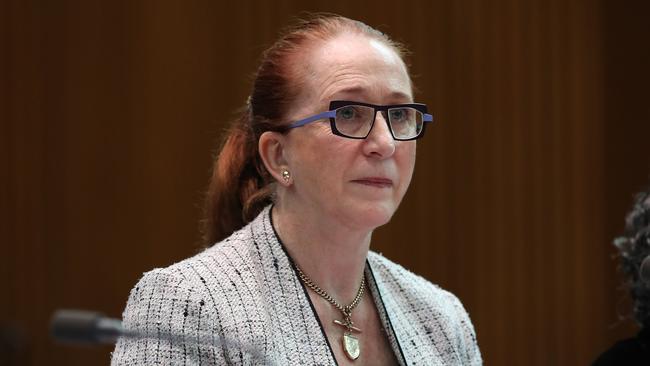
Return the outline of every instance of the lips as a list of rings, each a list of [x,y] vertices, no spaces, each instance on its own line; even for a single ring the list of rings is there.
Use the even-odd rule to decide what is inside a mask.
[[[381,188],[389,188],[393,186],[393,181],[387,178],[379,177],[366,177],[361,179],[353,180],[352,182],[365,185]]]

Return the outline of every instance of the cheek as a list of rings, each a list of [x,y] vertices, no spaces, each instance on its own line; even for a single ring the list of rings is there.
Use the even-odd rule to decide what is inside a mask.
[[[328,124],[323,126],[314,126],[309,133],[301,137],[298,148],[291,152],[299,154],[299,158],[292,159],[296,167],[301,171],[303,180],[309,182],[308,184],[316,189],[334,189],[337,182],[340,181],[340,175],[343,174],[346,157],[350,156],[350,146],[345,144],[345,140],[331,134]]]
[[[399,146],[396,152],[396,159],[398,167],[399,172],[403,180],[404,184],[404,190],[408,187],[411,179],[415,164],[416,156],[416,141],[409,141]]]
[[[319,139],[315,148],[318,152],[314,162],[315,167],[319,173],[327,175],[321,179],[325,180],[331,180],[330,184],[338,184],[342,176],[354,159],[353,147],[343,139],[339,137],[330,135],[330,138]]]

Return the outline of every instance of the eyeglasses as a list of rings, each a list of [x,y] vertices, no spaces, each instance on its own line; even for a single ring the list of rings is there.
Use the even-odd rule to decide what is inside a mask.
[[[365,103],[349,101],[331,101],[329,110],[295,122],[288,126],[289,129],[300,127],[318,120],[329,118],[332,133],[339,136],[355,139],[366,139],[373,127],[377,111],[381,112],[384,119],[387,123],[392,136],[395,140],[404,141],[417,139],[423,135],[426,123],[433,122],[433,116],[427,113],[426,105],[417,103],[388,105],[376,105]]]

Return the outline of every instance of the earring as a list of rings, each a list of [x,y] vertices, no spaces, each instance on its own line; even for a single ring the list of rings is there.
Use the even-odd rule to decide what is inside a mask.
[[[281,173],[282,175],[283,180],[288,184],[289,183],[291,179],[291,175],[289,171],[287,169],[283,169]]]

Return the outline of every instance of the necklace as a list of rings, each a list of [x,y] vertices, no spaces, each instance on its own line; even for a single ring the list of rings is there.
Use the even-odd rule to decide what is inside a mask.
[[[354,300],[348,306],[342,306],[325,291],[315,284],[308,276],[304,274],[300,268],[296,266],[300,278],[305,284],[308,287],[317,294],[322,297],[339,310],[343,316],[343,321],[335,319],[333,323],[345,328],[345,330],[341,339],[344,351],[347,357],[354,361],[359,357],[360,351],[359,340],[352,332],[362,333],[360,329],[355,327],[351,317],[353,309],[358,305],[364,292],[365,284],[365,276],[362,276],[361,283]]]

